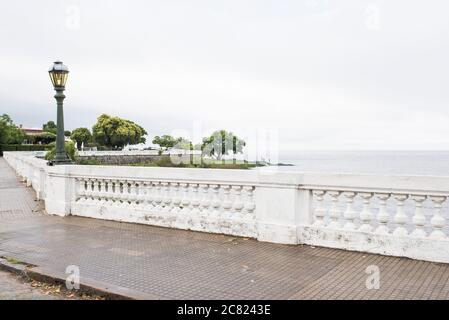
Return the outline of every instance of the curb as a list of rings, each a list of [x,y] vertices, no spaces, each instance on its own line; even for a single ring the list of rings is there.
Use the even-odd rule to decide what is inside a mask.
[[[86,293],[105,297],[108,300],[160,300],[164,298],[158,296],[149,294],[119,286],[109,284],[99,281],[82,277],[80,283],[80,288],[75,292],[80,293]],[[20,276],[26,278],[49,284],[56,284],[65,286],[67,275],[53,270],[48,270],[28,264],[24,262],[16,263],[10,263],[5,259],[0,257],[0,270],[6,271]]]
[[[26,275],[27,266],[26,265],[21,263],[19,264],[13,264],[9,262],[5,259],[0,257],[0,270],[1,270],[12,273],[17,275],[22,276]]]

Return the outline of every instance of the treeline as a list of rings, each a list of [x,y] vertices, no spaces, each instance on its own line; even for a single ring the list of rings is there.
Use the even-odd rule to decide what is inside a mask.
[[[18,127],[14,124],[10,116],[6,114],[0,115],[0,145],[6,144],[10,145],[17,144],[22,144],[26,136],[24,132]]]
[[[113,149],[121,149],[127,145],[133,145],[142,143],[146,143],[146,137],[147,133],[143,127],[129,120],[104,114],[98,117],[96,124],[92,127],[92,132],[87,128],[78,128],[73,130],[70,137],[75,142],[79,151],[82,145],[87,146],[94,144],[103,147]],[[225,155],[241,153],[246,142],[232,133],[225,130],[218,130],[211,135],[203,138],[201,142],[195,145],[189,140],[183,137],[175,137],[168,135],[154,136],[152,143],[159,146],[162,150],[174,149],[193,150],[201,150],[202,154],[215,158],[219,160]]]
[[[191,141],[182,137],[175,138],[169,135],[155,136],[153,140],[153,144],[159,145],[161,149],[167,150],[172,148],[176,149],[193,150],[199,150],[203,154],[220,160],[224,155],[235,154],[243,152],[243,148],[246,144],[244,140],[239,138],[231,132],[224,130],[220,130],[213,132],[210,136],[202,138],[202,142],[194,145]]]
[[[53,121],[49,121],[45,124],[43,124],[42,128],[43,132],[35,135],[27,135],[20,127],[15,124],[9,115],[5,114],[0,116],[0,145],[21,145],[25,143],[28,144],[48,144],[56,140],[56,136],[57,126]],[[71,132],[69,131],[65,131],[65,136],[70,136]]]
[[[65,136],[70,137],[75,143],[78,150],[84,145],[84,147],[96,147],[100,149],[115,150],[122,150],[126,145],[146,144],[147,131],[141,126],[132,121],[118,117],[102,114],[97,119],[91,130],[85,127],[77,128],[72,131],[65,131]],[[245,145],[245,141],[234,134],[225,130],[217,130],[209,136],[203,138],[201,142],[194,145],[189,139],[182,137],[174,137],[170,135],[154,136],[152,143],[159,146],[161,150],[175,149],[194,150],[200,150],[202,154],[220,160],[225,155],[241,153]],[[54,121],[49,121],[42,126],[43,132],[36,135],[26,135],[23,130],[14,124],[12,120],[8,115],[5,114],[0,117],[0,144],[20,145],[24,142],[31,144],[54,145],[56,138],[57,130],[57,126]]]

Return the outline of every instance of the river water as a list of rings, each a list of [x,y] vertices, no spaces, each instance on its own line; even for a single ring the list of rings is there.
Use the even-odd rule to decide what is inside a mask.
[[[286,166],[277,168],[282,171],[328,172],[341,173],[377,174],[386,175],[418,175],[449,176],[449,151],[310,151],[308,152],[300,152],[281,155],[279,162],[292,164],[295,166]]]

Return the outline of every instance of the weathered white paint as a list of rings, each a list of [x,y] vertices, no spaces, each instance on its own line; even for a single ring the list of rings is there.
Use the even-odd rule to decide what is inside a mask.
[[[96,218],[251,237],[264,241],[292,244],[306,244],[399,256],[449,263],[448,225],[446,215],[449,192],[449,177],[355,175],[349,174],[277,173],[266,174],[257,170],[237,170],[94,166],[67,165],[50,167],[43,160],[35,158],[31,152],[5,152],[4,157],[23,179],[36,190],[39,197],[45,200],[47,213],[64,216],[69,214]]]

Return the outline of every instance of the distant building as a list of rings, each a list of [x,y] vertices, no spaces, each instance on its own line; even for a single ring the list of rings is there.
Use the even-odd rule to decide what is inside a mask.
[[[28,136],[36,136],[41,134],[42,132],[43,134],[43,129],[41,128],[25,128],[21,125],[17,126]],[[27,138],[21,143],[24,144],[35,144],[34,139],[27,139]],[[39,142],[38,144],[40,144]]]
[[[19,128],[27,135],[33,136],[34,135],[38,135],[44,132],[42,128],[25,128],[21,125],[19,125]]]
[[[37,136],[45,132],[42,128],[25,128],[21,125],[17,126],[28,136]],[[23,144],[41,144],[41,142],[35,142],[34,139],[25,139],[23,142]],[[71,141],[70,137],[66,137],[65,135],[64,139],[66,142]]]

